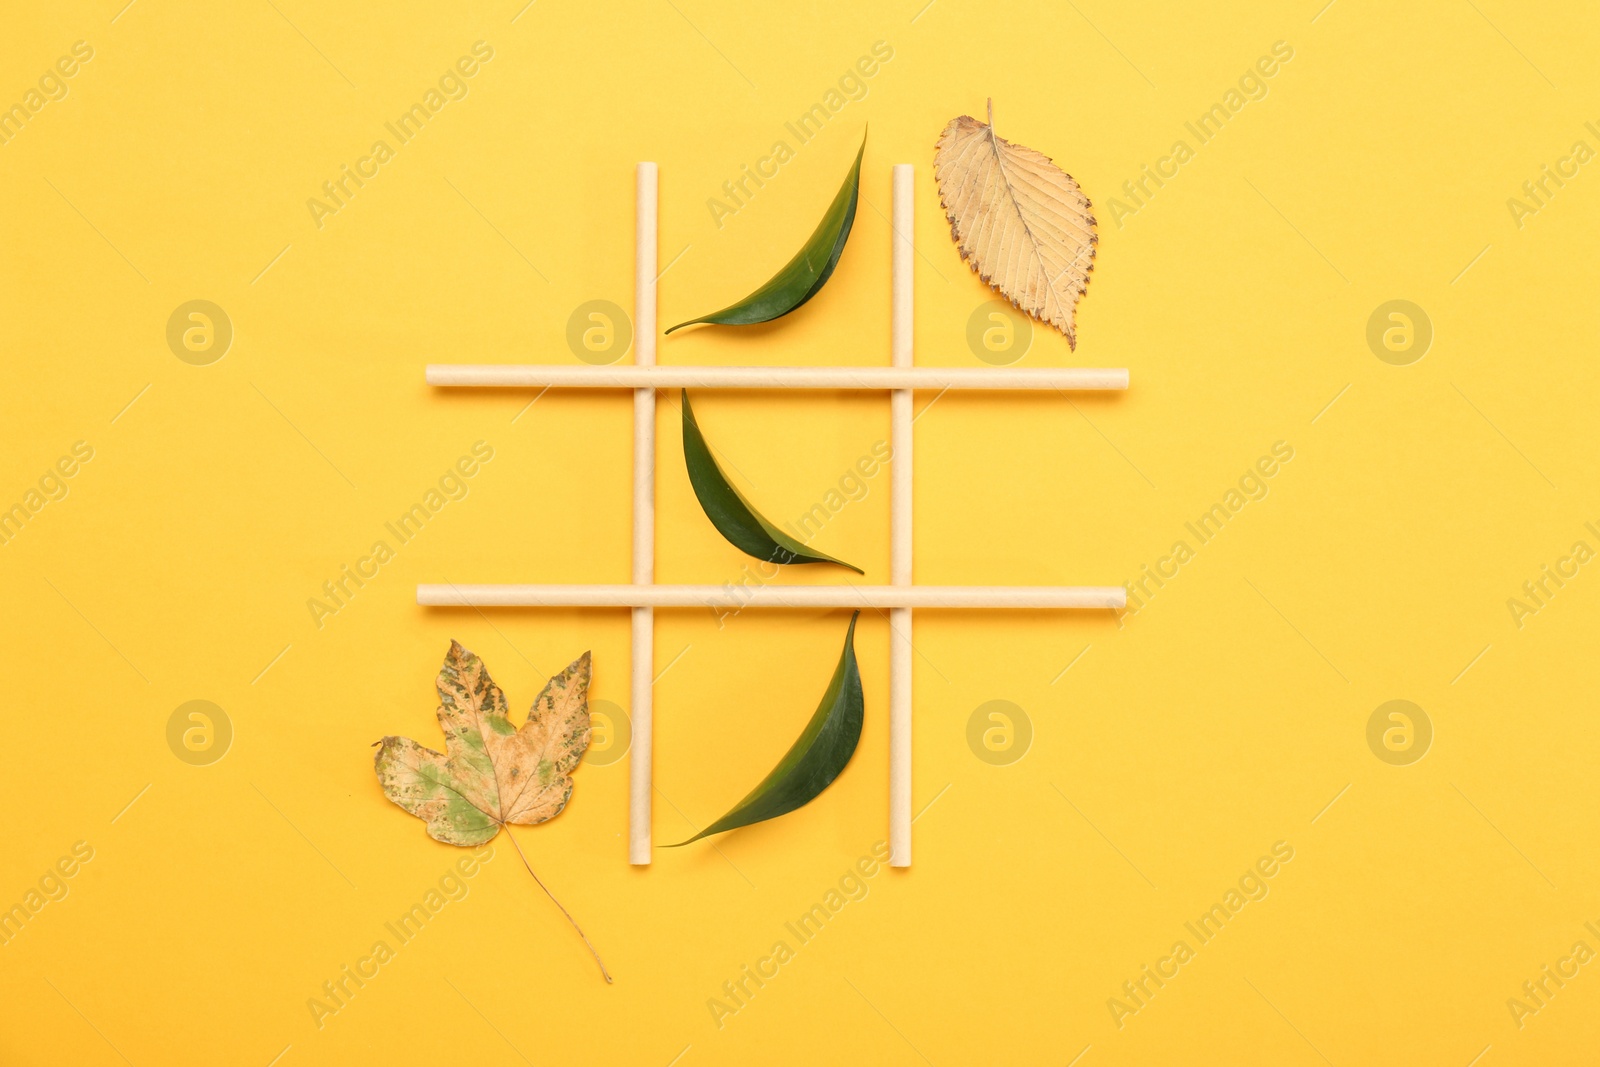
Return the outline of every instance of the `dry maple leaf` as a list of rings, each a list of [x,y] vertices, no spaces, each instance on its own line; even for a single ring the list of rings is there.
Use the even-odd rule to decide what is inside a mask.
[[[569,801],[573,785],[570,775],[588,746],[591,730],[586,699],[592,664],[587,652],[546,684],[520,730],[510,724],[505,696],[477,656],[453,641],[435,684],[441,701],[436,713],[446,737],[446,754],[433,751],[406,737],[385,736],[374,763],[386,797],[425,822],[428,835],[451,845],[470,846],[490,841],[505,823],[533,825],[555,817]]]
[[[1088,283],[1097,240],[1091,205],[1073,178],[1040,152],[995,136],[990,101],[987,124],[965,115],[952,120],[943,130],[935,150],[935,181],[961,255],[977,274],[1024,313],[1061,331],[1075,350],[1074,310]]]
[[[572,794],[571,774],[589,745],[591,734],[587,697],[592,661],[588,651],[545,684],[520,729],[510,724],[504,692],[493,681],[481,659],[453,640],[435,684],[441,701],[435,713],[446,738],[446,753],[438,753],[406,737],[382,737],[374,763],[385,797],[424,821],[428,836],[450,845],[473,846],[489,842],[508,824],[534,825],[560,814]],[[590,944],[575,921],[534,872],[513,835],[511,840],[528,871]],[[611,979],[593,946],[589,946],[608,983]]]

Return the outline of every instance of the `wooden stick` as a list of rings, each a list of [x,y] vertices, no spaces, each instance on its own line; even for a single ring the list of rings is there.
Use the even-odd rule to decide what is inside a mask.
[[[897,606],[890,611],[889,740],[889,866],[908,867],[911,861],[913,659],[911,608]],[[915,168],[911,165],[894,165],[892,173],[892,363],[895,369],[910,370],[914,363],[914,204]],[[913,394],[910,388],[898,388],[891,395],[892,480],[891,497],[891,580],[896,587],[908,588],[912,585],[913,461]]]
[[[629,863],[646,866],[651,862],[652,842],[653,743],[653,607],[636,603],[631,613],[631,670],[632,742],[630,759]],[[641,162],[636,170],[635,368],[649,368],[655,364],[657,320],[656,306],[658,211],[658,166],[652,162]],[[654,580],[654,561],[656,400],[654,387],[636,386],[634,396],[633,523],[632,582],[648,588]]]
[[[766,585],[762,586],[635,584],[538,584],[418,585],[417,603],[427,606],[613,608],[708,608],[715,612],[747,608],[980,609],[1125,609],[1127,591],[1121,586],[1006,586]],[[638,722],[635,714],[633,744],[638,745]]]
[[[980,368],[968,367],[738,366],[560,365],[430,364],[426,370],[428,384],[447,387],[574,388],[605,389],[684,388],[721,389],[798,389],[872,391],[900,390],[1111,391],[1128,389],[1129,375],[1125,368]]]

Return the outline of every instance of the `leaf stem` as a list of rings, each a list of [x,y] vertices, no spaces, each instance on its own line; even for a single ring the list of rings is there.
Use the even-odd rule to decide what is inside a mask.
[[[554,895],[533,870],[515,837],[508,825],[506,831],[525,867],[534,879],[561,911],[571,924],[593,956],[607,983],[612,984],[613,980],[596,950],[574,918]]]

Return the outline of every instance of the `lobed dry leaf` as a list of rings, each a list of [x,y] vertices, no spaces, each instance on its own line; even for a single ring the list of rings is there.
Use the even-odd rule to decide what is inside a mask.
[[[1026,314],[1061,331],[1075,350],[1074,308],[1087,287],[1097,240],[1091,205],[1073,178],[1040,152],[994,135],[990,100],[987,124],[965,115],[952,120],[943,130],[935,150],[935,181],[961,255],[977,274]]]
[[[428,835],[447,844],[468,846],[490,841],[505,824],[534,825],[556,816],[568,802],[574,785],[570,775],[589,744],[591,729],[586,700],[592,665],[588,651],[547,683],[520,729],[510,723],[505,695],[477,656],[453,641],[436,683],[440,701],[436,714],[446,739],[446,754],[431,750],[406,737],[384,736],[374,762],[384,793],[393,803],[424,820]]]
[[[375,767],[384,795],[393,803],[424,821],[427,834],[438,842],[471,847],[494,839],[504,825],[534,825],[559,815],[570,798],[573,786],[571,775],[591,741],[587,694],[591,676],[591,656],[587,651],[544,686],[520,729],[510,723],[506,698],[480,658],[453,640],[435,683],[440,702],[435,714],[447,741],[444,754],[404,737],[386,736],[376,743]],[[563,913],[590,951],[608,984],[613,981],[597,951],[572,916],[536,874],[509,828],[507,834],[529,873]]]

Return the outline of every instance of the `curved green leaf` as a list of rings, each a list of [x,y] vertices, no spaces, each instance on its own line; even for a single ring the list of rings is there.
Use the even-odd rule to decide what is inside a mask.
[[[757,511],[732,485],[716,462],[692,412],[687,393],[684,389],[681,393],[683,420],[683,445],[689,477],[697,498],[710,521],[731,544],[757,559],[782,564],[835,563],[864,575],[861,568],[810,548],[781,531]]]
[[[852,642],[859,611],[852,615],[841,656],[828,688],[804,732],[769,775],[731,811],[693,837],[672,847],[679,847],[708,836],[780,816],[807,804],[829,786],[847,766],[858,744],[863,724],[864,701],[859,671]]]
[[[767,322],[781,317],[799,308],[816,294],[834,271],[850,233],[857,208],[860,170],[866,139],[865,135],[850,173],[816,229],[795,257],[765,284],[742,300],[719,311],[678,324],[664,331],[669,334],[686,326],[701,323],[745,325]]]

